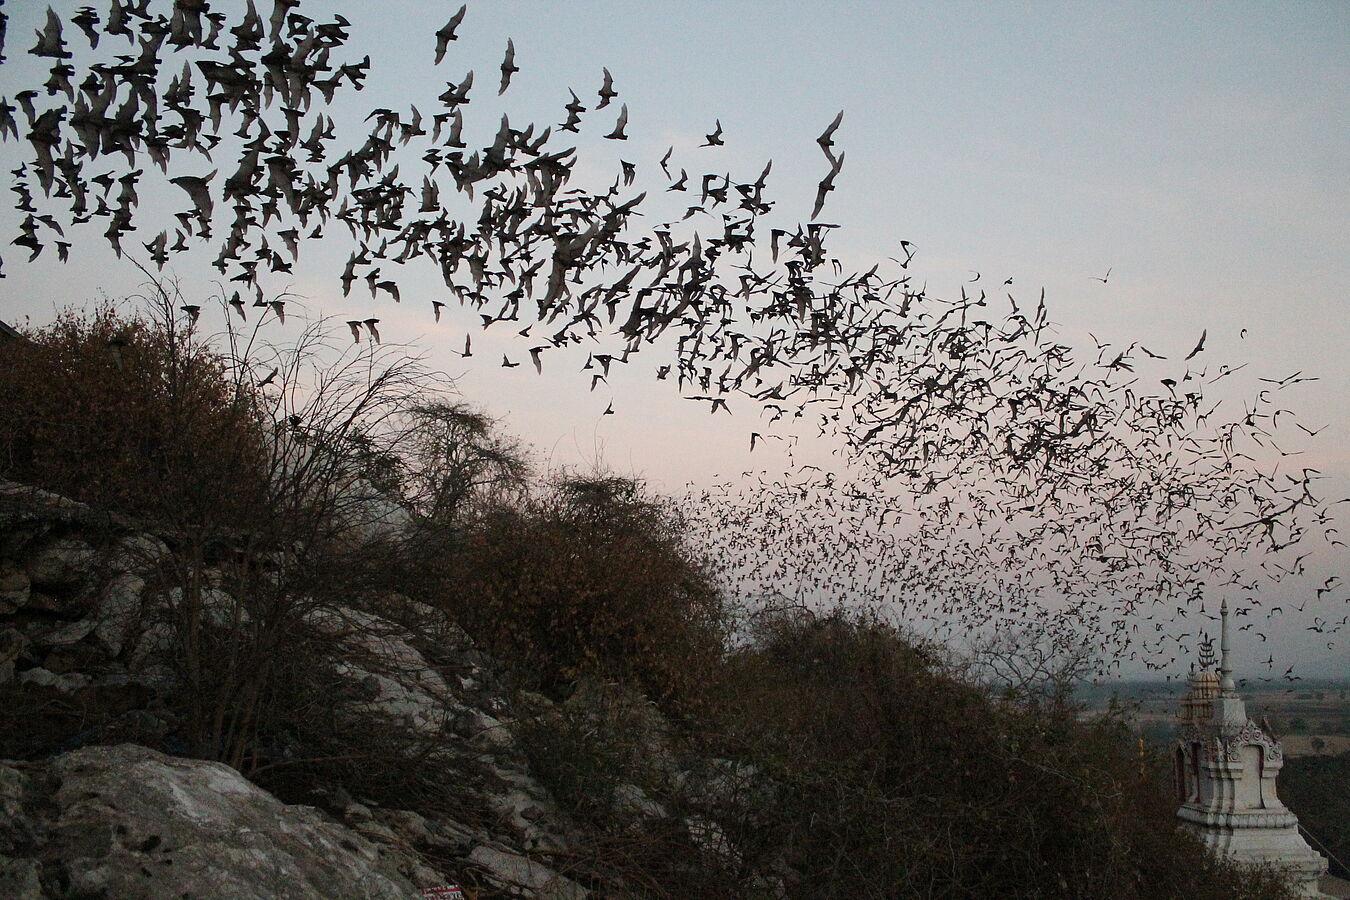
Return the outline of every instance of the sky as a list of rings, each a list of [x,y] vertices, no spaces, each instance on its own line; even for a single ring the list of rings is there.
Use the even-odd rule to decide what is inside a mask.
[[[359,107],[435,106],[435,96],[470,69],[492,82],[508,37],[521,69],[500,101],[481,88],[486,142],[502,110],[517,120],[560,121],[569,85],[589,104],[606,66],[631,116],[625,144],[581,137],[579,176],[603,185],[618,158],[638,162],[640,175],[662,185],[656,162],[670,146],[693,167],[723,168],[751,178],[772,158],[771,196],[805,220],[825,165],[814,139],[841,108],[846,113],[835,143],[848,157],[821,219],[840,224],[830,248],[848,264],[866,267],[910,241],[917,253],[911,269],[933,294],[952,296],[976,274],[1033,298],[1041,290],[1065,344],[1142,342],[1159,353],[1184,355],[1206,331],[1209,353],[1258,377],[1317,376],[1289,398],[1301,422],[1317,432],[1300,461],[1323,471],[1327,495],[1350,496],[1350,394],[1343,372],[1350,327],[1345,313],[1350,266],[1350,6],[1338,3],[1020,3],[474,2],[444,63],[432,68],[433,34],[459,3],[323,3],[352,19],[352,47],[371,54],[373,68]],[[433,324],[426,300],[442,294],[435,275],[409,271],[400,307],[380,307],[384,340],[411,344],[457,379],[458,388],[554,465],[611,466],[673,493],[754,467],[782,466],[772,445],[749,454],[745,417],[712,416],[645,371],[621,372],[592,393],[588,372],[499,368],[499,353],[525,356],[525,343],[479,334],[472,361],[455,353],[477,320],[468,310]],[[43,324],[59,305],[128,294],[144,279],[92,241],[76,245],[70,265],[24,263],[17,247],[6,250],[0,319]],[[307,247],[292,277],[269,287],[297,292],[315,314],[368,316],[369,297],[342,298],[334,277],[346,248]],[[1350,637],[1330,649],[1290,618],[1271,644],[1315,674],[1350,670]],[[0,69],[0,95],[40,23],[43,4],[11,4],[7,64]],[[171,264],[189,292],[210,293],[215,271],[188,260]],[[1350,580],[1344,553],[1319,552],[1315,567]],[[698,148],[718,120],[728,146]],[[14,218],[0,210],[0,225],[12,232]]]

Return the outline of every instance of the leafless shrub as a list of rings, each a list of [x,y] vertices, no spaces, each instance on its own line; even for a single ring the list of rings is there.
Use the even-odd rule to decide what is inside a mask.
[[[1045,706],[1057,712],[1068,711],[1076,687],[1084,683],[1100,670],[1100,649],[1092,635],[1069,629],[1062,630],[1024,624],[1019,627],[1002,628],[975,644],[969,655],[969,676],[1004,698],[1015,702]]]

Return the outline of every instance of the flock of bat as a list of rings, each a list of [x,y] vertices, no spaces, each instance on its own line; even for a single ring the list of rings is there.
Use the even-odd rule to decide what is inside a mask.
[[[275,0],[265,20],[250,0],[218,12],[208,0],[108,0],[105,11],[82,5],[63,16],[49,8],[21,72],[0,71],[0,139],[18,144],[22,163],[11,172],[18,232],[10,242],[35,259],[50,245],[66,261],[75,229],[98,228],[114,250],[161,268],[178,253],[206,248],[233,291],[230,316],[285,322],[285,301],[266,292],[267,279],[288,273],[308,240],[350,239],[350,253],[335,282],[345,297],[363,288],[372,308],[406,299],[396,276],[408,266],[430,266],[445,288],[425,302],[437,324],[446,306],[472,308],[483,323],[516,331],[539,375],[555,350],[586,349],[592,389],[608,380],[611,367],[655,357],[654,375],[713,413],[747,407],[760,417],[749,444],[817,435],[839,439],[840,459],[832,472],[796,462],[777,477],[749,475],[695,495],[701,537],[729,587],[746,595],[877,602],[958,633],[1038,621],[1049,634],[1093,632],[1114,664],[1133,656],[1164,668],[1176,658],[1181,624],[1225,594],[1250,615],[1272,612],[1261,591],[1299,567],[1278,562],[1336,536],[1328,506],[1314,491],[1319,472],[1291,465],[1277,440],[1278,392],[1305,379],[1296,376],[1264,386],[1239,418],[1223,419],[1204,390],[1237,370],[1203,368],[1204,334],[1186,357],[1100,343],[1084,356],[1056,340],[1043,294],[1032,304],[976,275],[954,298],[930,295],[909,273],[915,247],[901,240],[895,257],[861,272],[847,272],[825,245],[835,225],[818,220],[845,160],[834,148],[842,111],[817,138],[827,166],[807,222],[782,221],[766,194],[771,161],[753,178],[697,168],[726,143],[720,118],[684,166],[669,149],[656,165],[663,187],[638,190],[639,164],[620,160],[611,185],[572,187],[578,150],[558,143],[592,129],[608,142],[628,141],[629,112],[607,68],[585,92],[570,88],[558,123],[518,125],[505,115],[472,143],[480,97],[470,69],[422,106],[372,108],[355,133],[348,125],[372,61],[344,57],[352,23],[323,3],[303,14],[300,0]],[[169,218],[139,209],[141,180],[161,176],[186,206]],[[461,6],[425,42],[433,66],[444,64],[469,11]],[[505,96],[521,67],[508,39],[495,92]],[[354,341],[380,341],[378,314],[347,321]],[[644,228],[635,218],[677,197],[683,213]],[[1331,615],[1317,624],[1330,635],[1346,623]],[[1317,601],[1340,601],[1334,578]],[[6,53],[5,14],[0,10],[0,62]],[[1141,374],[1166,363],[1165,378]]]

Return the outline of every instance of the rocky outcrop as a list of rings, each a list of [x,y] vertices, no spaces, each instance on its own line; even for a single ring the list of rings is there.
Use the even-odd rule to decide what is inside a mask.
[[[340,728],[409,734],[425,752],[407,766],[450,774],[456,795],[423,805],[476,810],[469,823],[356,798],[338,785],[315,787],[303,805],[287,805],[222,764],[176,757],[188,748],[178,737],[176,625],[168,613],[183,602],[184,588],[175,582],[173,541],[136,522],[46,492],[0,482],[0,755],[24,758],[0,763],[0,898],[418,897],[421,889],[452,882],[479,886],[485,897],[581,898],[589,894],[548,860],[573,845],[575,826],[536,777],[515,735],[513,704],[496,686],[496,664],[439,612],[394,593],[363,609],[338,603],[313,604],[304,624],[334,647],[329,666],[343,688],[334,694],[333,714]],[[203,628],[248,627],[250,611],[233,594],[226,564],[210,564],[200,573]],[[65,711],[60,724],[46,711]]]
[[[526,857],[487,845],[479,845],[470,853],[469,860],[479,866],[496,886],[531,894],[541,900],[584,900],[590,893],[550,868]]]
[[[283,804],[223,764],[170,757],[137,745],[83,748],[42,764],[0,764],[0,802],[12,827],[0,836],[0,894],[25,900],[49,897],[100,897],[134,900],[228,897],[238,900],[327,900],[336,896],[406,900],[418,892],[386,850],[313,808]]]
[[[271,567],[287,561],[280,553],[250,557],[248,569],[229,539],[193,558],[169,533],[49,493],[0,482],[0,761],[0,828],[0,899],[413,898],[436,885],[463,884],[474,899],[560,900],[646,895],[639,871],[628,881],[605,855],[654,837],[657,855],[676,847],[684,866],[740,875],[749,867],[719,822],[745,796],[765,788],[760,773],[731,761],[687,759],[674,752],[671,726],[649,700],[631,687],[583,679],[565,701],[506,689],[500,666],[439,610],[392,591],[318,600],[283,586]],[[314,679],[302,696],[323,706],[321,725],[296,738],[286,720],[250,749],[252,774],[303,763],[304,780],[268,780],[287,803],[220,763],[188,759],[184,628],[239,642],[267,615],[239,582],[239,571],[261,572],[275,594],[295,602],[289,637],[324,649],[288,673]],[[790,871],[747,876],[764,897],[781,896]],[[326,769],[310,760],[346,757],[355,763]]]
[[[534,856],[508,831],[495,834],[403,810],[380,809],[355,801],[342,791],[319,792],[326,808],[284,804],[224,764],[173,757],[135,744],[83,748],[40,762],[0,761],[0,896],[10,900],[54,900],[74,897],[125,900],[200,900],[227,896],[233,900],[332,900],[338,898],[413,900],[424,890],[455,880],[483,886],[483,896],[583,900],[591,893]],[[429,856],[443,861],[438,869],[425,863]]]

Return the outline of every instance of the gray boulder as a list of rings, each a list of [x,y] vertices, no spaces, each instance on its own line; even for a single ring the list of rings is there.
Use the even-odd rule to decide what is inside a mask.
[[[382,617],[349,608],[329,608],[312,611],[308,624],[328,636],[342,641],[348,651],[336,666],[338,673],[361,685],[367,694],[367,700],[352,704],[352,711],[365,718],[381,719],[427,734],[440,734],[447,722],[460,708],[445,680],[409,642],[406,630]]]
[[[548,867],[529,858],[484,844],[475,847],[468,857],[469,861],[483,869],[489,880],[517,896],[528,896],[545,900],[584,900],[590,895],[587,890]]]
[[[76,538],[62,538],[51,541],[30,555],[26,562],[26,574],[33,584],[47,586],[78,585],[87,579],[99,561],[99,553],[89,544]]]
[[[27,605],[30,593],[30,580],[25,571],[12,561],[0,559],[0,614],[6,615],[14,613],[17,609]]]
[[[18,674],[17,681],[21,684],[39,687],[52,688],[62,693],[73,694],[88,685],[91,681],[90,676],[80,673],[57,674],[45,668],[35,667]]]
[[[202,588],[198,595],[202,620],[210,625],[221,628],[242,626],[251,622],[251,616],[246,608],[230,594],[216,586],[209,585]],[[186,603],[193,598],[180,587],[172,587],[165,593],[165,605],[169,610],[176,611],[184,609]]]
[[[35,644],[44,647],[57,647],[76,643],[82,640],[94,630],[97,623],[90,618],[76,621],[64,623],[54,628],[41,630],[36,630],[32,636]]]
[[[113,577],[104,587],[100,595],[94,635],[110,656],[117,657],[131,638],[140,619],[142,594],[146,585],[145,580],[132,573],[122,573]]]
[[[23,526],[35,525],[45,529],[55,524],[87,524],[102,529],[113,527],[127,531],[135,530],[137,523],[131,517],[95,508],[83,503],[25,484],[0,480],[0,526],[11,529]]]
[[[30,890],[35,867],[23,860],[39,859],[48,877],[68,884],[61,896],[115,897],[121,900],[172,900],[227,897],[237,900],[330,900],[336,896],[376,900],[411,900],[418,892],[389,859],[365,839],[310,807],[285,805],[223,764],[169,757],[141,746],[90,747],[60,756],[51,763],[46,784],[52,795],[28,807],[41,812],[36,848],[0,853],[0,878],[9,877],[17,890]]]
[[[168,546],[158,537],[143,532],[125,536],[117,541],[112,547],[106,563],[108,570],[115,573],[129,572],[142,574],[154,571],[164,564],[171,556]]]

